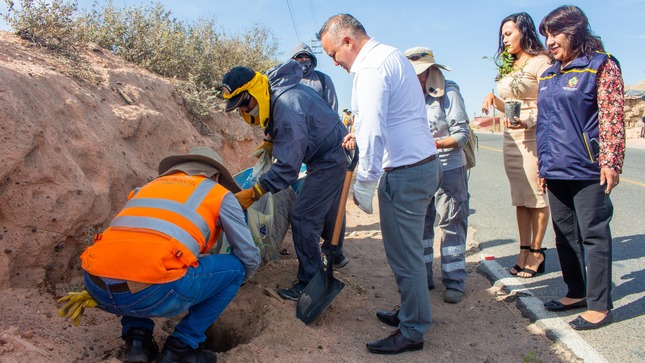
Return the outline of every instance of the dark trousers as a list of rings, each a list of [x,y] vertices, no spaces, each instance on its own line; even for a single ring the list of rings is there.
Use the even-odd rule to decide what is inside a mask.
[[[342,124],[338,123],[338,127],[325,140],[321,148],[321,154],[312,162],[307,164],[307,175],[304,180],[299,196],[291,212],[291,226],[294,245],[299,262],[297,279],[306,284],[323,268],[320,242],[321,236],[324,240],[322,249],[329,251],[335,220],[339,207],[342,188],[345,179],[346,169],[345,153],[341,145],[342,136],[347,132]],[[344,234],[345,221],[343,218],[342,229],[336,254],[342,253],[342,246]]]
[[[556,238],[556,245],[564,281],[568,288],[566,297],[573,298],[587,298],[588,309],[599,311],[609,310],[613,308],[611,297],[612,239],[609,225],[613,212],[613,206],[608,195],[604,193],[605,186],[599,184],[599,180],[591,181],[581,181],[547,180],[552,220]]]

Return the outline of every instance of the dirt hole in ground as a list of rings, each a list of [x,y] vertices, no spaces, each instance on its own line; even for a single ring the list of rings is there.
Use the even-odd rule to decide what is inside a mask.
[[[237,298],[223,313],[214,324],[211,325],[206,332],[206,339],[202,347],[215,352],[226,352],[240,345],[244,345],[260,335],[263,329],[265,318],[258,299],[239,299]]]
[[[208,330],[206,340],[203,345],[203,348],[209,350],[216,352],[226,352],[240,345],[246,344],[254,338],[256,332],[252,332],[247,330],[243,331],[236,325],[227,326],[220,323],[211,326]]]

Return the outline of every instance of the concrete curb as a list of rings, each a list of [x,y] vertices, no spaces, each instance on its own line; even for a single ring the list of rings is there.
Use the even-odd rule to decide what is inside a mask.
[[[574,330],[555,313],[545,310],[542,301],[536,297],[521,283],[519,279],[510,276],[506,270],[498,263],[494,260],[486,260],[482,257],[479,271],[493,281],[495,286],[502,289],[510,294],[517,296],[520,304],[520,308],[523,312],[528,314],[530,318],[535,320],[535,325],[546,332],[547,337],[566,346],[574,355],[588,363],[608,363],[608,361]]]

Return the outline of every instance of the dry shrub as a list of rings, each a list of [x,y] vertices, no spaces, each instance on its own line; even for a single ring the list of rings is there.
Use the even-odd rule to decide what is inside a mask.
[[[239,65],[247,66],[259,71],[264,71],[277,63],[277,42],[268,28],[256,23],[244,34],[230,35],[218,28],[216,19],[200,19],[190,25],[173,17],[171,12],[158,3],[117,8],[111,0],[104,6],[94,3],[90,10],[79,11],[77,1],[51,0],[21,0],[18,8],[12,0],[1,0],[7,3],[8,12],[2,15],[13,29],[23,38],[52,49],[65,49],[69,57],[75,57],[74,46],[80,43],[92,42],[143,68],[172,79],[189,110],[199,116],[205,116],[216,110],[214,92],[224,74],[233,67]]]
[[[77,10],[77,6],[76,2],[55,1],[48,2],[41,0],[36,1],[32,0],[20,0],[17,3],[11,0],[3,0],[7,7],[7,12],[1,15],[20,37],[47,48],[55,50],[68,51],[76,42],[76,24],[73,17]]]
[[[93,41],[124,59],[163,76],[173,79],[179,93],[184,99],[189,110],[196,115],[205,116],[216,110],[215,104],[219,103],[214,97],[214,88],[218,86],[224,74],[236,65],[248,66],[258,70],[264,70],[277,63],[277,41],[266,27],[256,24],[248,31],[240,35],[231,36],[218,28],[216,19],[199,19],[192,24],[188,24],[175,18],[160,4],[156,4],[127,7],[119,9],[110,2],[101,8],[95,4],[92,10],[78,18],[79,33],[84,41]]]

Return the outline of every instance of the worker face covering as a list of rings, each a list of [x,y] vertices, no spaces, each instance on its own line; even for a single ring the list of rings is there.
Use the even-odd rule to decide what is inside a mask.
[[[299,61],[299,64],[302,66],[303,70],[303,74],[308,74],[312,66],[312,62],[311,60],[308,60],[304,61]]]
[[[242,116],[246,122],[252,125],[259,125],[263,128],[266,128],[270,114],[270,99],[268,78],[264,75],[258,72],[255,72],[255,76],[247,83],[228,94],[224,95],[224,99],[229,99],[247,90],[249,94],[254,97],[257,102],[257,111],[251,110],[256,115],[240,111]]]
[[[259,107],[256,103],[256,105],[252,110],[248,111],[248,114],[252,116],[257,118],[257,117],[259,113]]]
[[[435,98],[439,98],[444,96],[445,92],[445,78],[443,74],[439,68],[433,65],[428,68],[428,77],[426,81],[425,88],[427,94]]]

